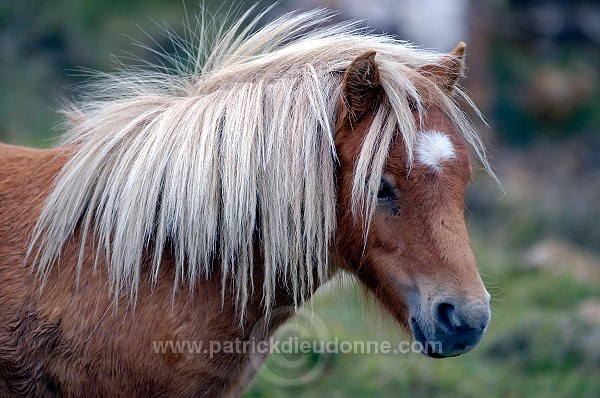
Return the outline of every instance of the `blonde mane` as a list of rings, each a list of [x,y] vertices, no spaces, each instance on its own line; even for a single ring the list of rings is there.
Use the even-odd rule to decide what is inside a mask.
[[[199,278],[208,278],[214,273],[213,264],[218,261],[224,290],[231,279],[242,318],[253,283],[253,264],[256,243],[264,259],[263,304],[266,312],[270,310],[276,282],[284,283],[299,304],[316,283],[326,281],[330,264],[328,247],[336,228],[336,153],[334,143],[335,122],[343,71],[357,55],[374,48],[385,97],[364,140],[354,171],[353,201],[355,213],[369,221],[376,201],[377,189],[391,143],[399,131],[412,161],[417,129],[409,105],[409,98],[423,112],[424,90],[428,92],[426,100],[442,107],[492,176],[480,138],[452,98],[415,70],[421,66],[439,63],[442,55],[425,51],[389,37],[367,34],[352,22],[324,27],[331,15],[324,11],[287,14],[257,30],[261,15],[249,22],[249,11],[206,50],[207,29],[200,21],[198,29],[187,31],[184,38],[170,34],[178,56],[160,54],[169,65],[152,68],[123,67],[113,74],[103,75],[89,87],[90,95],[72,108],[77,116],[59,145],[74,152],[58,176],[36,226],[30,249],[39,276],[44,279],[79,226],[81,247],[77,272],[81,270],[86,242],[92,237],[97,247],[96,264],[99,257],[105,258],[115,298],[121,293],[137,294],[143,257],[149,250],[152,257],[151,282],[156,285],[164,249],[172,247],[176,264],[175,288],[184,283],[192,287]]]

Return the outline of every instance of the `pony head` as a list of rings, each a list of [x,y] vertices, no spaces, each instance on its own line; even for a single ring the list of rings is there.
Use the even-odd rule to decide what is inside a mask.
[[[439,98],[450,95],[462,73],[465,44],[461,42],[457,48],[434,65],[417,68],[408,75],[420,92],[418,99],[406,92],[407,114],[413,118],[406,123],[416,127],[416,141],[407,143],[398,125],[385,122],[390,95],[382,81],[375,51],[368,51],[356,58],[344,72],[342,95],[336,126],[336,147],[340,163],[338,181],[337,212],[337,231],[334,249],[341,266],[358,277],[400,323],[406,327],[423,347],[422,353],[432,357],[445,357],[459,355],[470,350],[479,342],[490,320],[489,296],[478,273],[476,261],[471,248],[463,214],[465,189],[472,175],[468,147],[439,102]],[[377,168],[360,165],[362,143],[370,139],[373,133],[383,138],[385,148],[373,157],[373,162],[386,161],[378,176],[368,175]],[[357,181],[366,180],[365,192],[357,192]],[[386,134],[394,138],[385,143]],[[406,71],[395,71],[407,75]]]

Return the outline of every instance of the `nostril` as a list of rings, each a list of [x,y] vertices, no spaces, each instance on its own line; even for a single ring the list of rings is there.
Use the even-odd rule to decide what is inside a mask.
[[[461,325],[460,321],[456,315],[456,309],[454,305],[446,302],[438,303],[435,310],[435,315],[437,323],[449,332]]]

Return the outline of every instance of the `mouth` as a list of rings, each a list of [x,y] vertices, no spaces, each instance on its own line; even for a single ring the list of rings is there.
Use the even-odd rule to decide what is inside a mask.
[[[441,345],[441,343],[433,343],[429,341],[426,337],[424,332],[420,325],[414,317],[411,317],[410,321],[410,325],[413,335],[414,339],[420,343],[422,348],[421,353],[429,357],[437,359],[455,356],[459,354],[453,355],[444,355],[441,353],[436,351],[436,345]]]

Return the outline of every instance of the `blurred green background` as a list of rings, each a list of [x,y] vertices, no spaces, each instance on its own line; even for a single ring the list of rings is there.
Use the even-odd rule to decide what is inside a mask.
[[[349,396],[466,397],[600,397],[600,4],[596,1],[414,0],[373,0],[359,3],[351,0],[282,1],[271,11],[271,18],[291,9],[323,6],[342,11],[338,19],[362,19],[377,32],[388,32],[428,47],[448,51],[460,40],[467,42],[469,71],[463,83],[483,112],[491,128],[479,128],[491,150],[493,164],[508,193],[504,196],[489,178],[479,171],[469,191],[466,210],[471,236],[484,281],[493,298],[493,318],[486,336],[476,351],[454,359],[434,360],[415,354],[338,354],[299,362],[298,375],[320,361],[326,362],[317,377],[305,383],[280,383],[269,376],[282,361],[272,357],[247,393],[248,397],[278,396],[343,397]],[[48,148],[62,131],[53,128],[60,119],[56,112],[61,100],[78,98],[74,86],[83,80],[77,67],[110,71],[111,55],[130,54],[152,60],[150,52],[132,44],[136,41],[169,49],[168,41],[159,31],[163,20],[179,32],[185,8],[180,1],[157,0],[106,2],[95,0],[0,0],[0,141]],[[324,319],[332,335],[345,340],[402,339],[395,326],[379,320],[378,310],[365,303],[355,286],[322,289],[311,304],[315,314]],[[204,6],[217,15],[236,7],[243,9],[250,5],[240,1],[233,5],[207,1]],[[198,12],[197,3],[186,4],[189,15]]]

